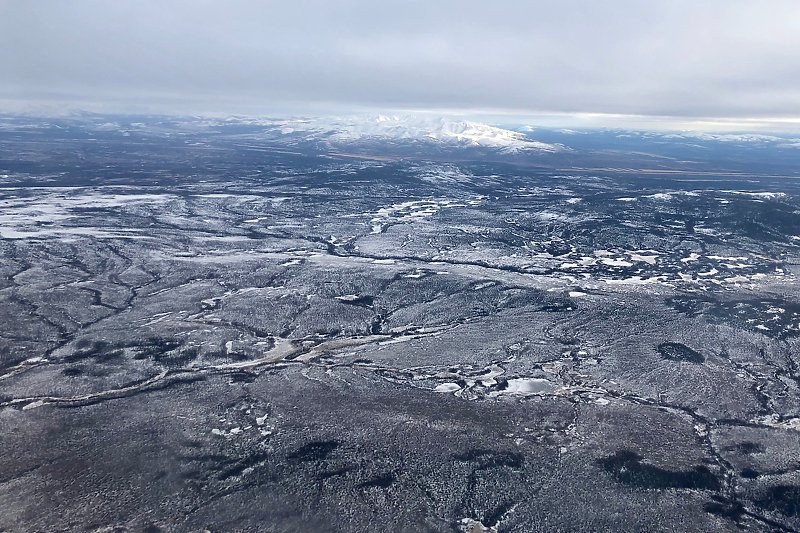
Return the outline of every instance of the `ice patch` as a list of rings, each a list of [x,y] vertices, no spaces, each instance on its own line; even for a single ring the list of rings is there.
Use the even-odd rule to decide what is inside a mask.
[[[497,533],[498,530],[496,525],[492,527],[488,527],[483,524],[483,522],[469,518],[463,518],[461,521],[461,531],[464,533]]]
[[[45,401],[41,400],[37,400],[23,406],[21,410],[25,411],[38,408],[44,405],[45,405]]]
[[[509,395],[519,395],[523,396],[536,395],[540,395],[550,393],[554,391],[556,387],[554,383],[546,379],[540,378],[512,378],[507,381],[507,387],[499,391],[493,391],[489,396]]]
[[[455,383],[443,383],[438,385],[434,388],[434,392],[443,393],[452,393],[460,390],[462,387]]]
[[[607,284],[616,285],[643,285],[664,282],[664,276],[657,276],[649,278],[644,278],[641,276],[633,276],[628,278],[622,279],[613,279],[605,280]]]

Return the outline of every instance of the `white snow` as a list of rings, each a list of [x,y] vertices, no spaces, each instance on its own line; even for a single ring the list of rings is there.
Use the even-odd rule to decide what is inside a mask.
[[[763,199],[773,199],[785,197],[788,195],[782,192],[756,192],[746,191],[728,190],[724,190],[720,192],[726,193]]]
[[[599,261],[603,264],[608,266],[612,266],[629,267],[634,265],[630,262],[622,259],[616,258],[604,258]]]
[[[147,235],[138,235],[141,231],[131,228],[114,228],[104,229],[76,225],[78,220],[83,216],[79,209],[86,208],[108,209],[131,208],[144,205],[163,204],[178,198],[172,195],[144,194],[108,194],[99,189],[83,189],[56,188],[34,198],[11,198],[0,200],[0,238],[9,239],[28,239],[67,235],[76,236],[90,236],[98,238],[147,238]],[[67,225],[67,220],[76,221]]]
[[[649,198],[657,200],[662,200],[667,201],[672,199],[673,198],[672,194],[668,193],[654,193],[656,194],[647,195],[646,198]]]
[[[756,424],[785,429],[790,429],[800,431],[800,418],[794,417],[781,418],[778,414],[773,414],[771,415],[766,415],[762,417],[752,419],[751,422]]]
[[[743,276],[739,275],[741,276],[734,276],[723,279],[723,282],[728,283],[742,283],[749,282],[750,278]]]
[[[659,254],[651,255],[646,255],[634,253],[630,253],[630,257],[632,261],[643,262],[651,265],[655,265]]]
[[[353,294],[348,294],[346,295],[336,296],[335,299],[345,302],[352,302],[357,301],[360,297],[359,295]]]

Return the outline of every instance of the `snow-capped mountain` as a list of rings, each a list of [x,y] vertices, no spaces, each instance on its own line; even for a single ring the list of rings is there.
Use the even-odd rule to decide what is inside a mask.
[[[787,142],[786,138],[771,135],[757,134],[738,134],[716,133],[694,132],[688,131],[679,133],[665,134],[661,136],[666,139],[689,139],[705,141],[727,142],[740,143],[782,143]]]
[[[327,141],[333,144],[344,144],[363,141],[382,140],[439,143],[450,146],[481,147],[496,149],[508,153],[525,151],[552,152],[566,150],[564,146],[531,140],[523,133],[492,126],[478,122],[440,117],[421,117],[408,115],[394,116],[379,115],[370,117],[354,117],[327,119],[297,120],[287,120],[280,123],[281,131],[285,134],[304,133],[312,137]]]
[[[654,131],[620,130],[617,137],[635,137],[654,140],[662,140],[670,142],[693,141],[716,143],[724,143],[744,145],[771,145],[784,148],[800,146],[800,139],[787,136],[782,136],[754,133],[714,133],[695,131],[665,132]]]

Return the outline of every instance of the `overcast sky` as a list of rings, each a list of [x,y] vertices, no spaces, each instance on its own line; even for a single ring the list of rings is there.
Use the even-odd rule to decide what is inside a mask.
[[[663,116],[689,120],[715,116],[733,121],[779,119],[790,125],[800,116],[800,0],[486,0],[433,1],[357,0],[208,1],[200,0],[0,0],[0,109],[13,110],[49,105],[116,111],[271,113],[336,112],[345,109],[432,109],[472,113],[551,115],[581,113],[584,118],[605,114]]]

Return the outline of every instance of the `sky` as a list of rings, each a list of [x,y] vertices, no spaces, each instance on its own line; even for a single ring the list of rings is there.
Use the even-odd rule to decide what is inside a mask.
[[[495,117],[508,121],[521,117],[566,125],[609,125],[632,124],[709,129],[800,131],[800,1],[796,0],[457,0],[261,0],[0,0],[0,112],[79,109],[110,112],[225,113],[265,115],[399,110]]]

